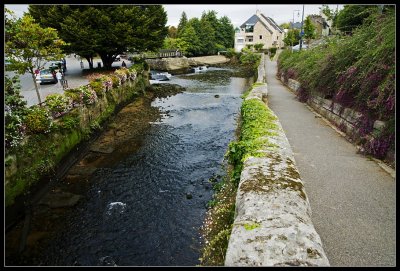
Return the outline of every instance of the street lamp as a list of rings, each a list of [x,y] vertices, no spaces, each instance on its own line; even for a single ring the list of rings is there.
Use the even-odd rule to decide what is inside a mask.
[[[299,13],[297,14],[299,17],[300,13],[299,15],[300,10],[294,10],[293,13],[293,20],[292,29],[294,29],[294,15],[296,11]]]
[[[302,39],[304,32],[303,34],[303,29],[304,13],[304,4],[303,4],[302,19],[301,27],[300,38],[300,44],[299,51],[301,51],[302,47],[302,43],[303,39]]]

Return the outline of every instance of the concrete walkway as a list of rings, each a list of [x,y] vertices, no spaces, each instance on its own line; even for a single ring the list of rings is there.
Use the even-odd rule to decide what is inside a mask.
[[[396,209],[395,180],[375,162],[357,153],[356,147],[344,139],[321,119],[309,110],[306,105],[298,101],[293,93],[276,79],[276,61],[266,60],[268,91],[268,105],[278,117],[285,132],[294,153],[295,160],[309,198],[312,212],[312,220],[316,230],[319,234],[331,266],[396,266],[396,239],[395,230]]]

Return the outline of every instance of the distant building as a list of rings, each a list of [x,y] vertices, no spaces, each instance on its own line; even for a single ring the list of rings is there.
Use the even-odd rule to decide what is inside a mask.
[[[283,29],[271,18],[264,15],[257,10],[256,14],[251,17],[238,28],[235,29],[235,51],[241,51],[247,45],[253,45],[259,43],[264,44],[263,49],[276,48],[280,48],[284,46],[284,42],[283,41],[285,33]]]
[[[301,22],[298,22],[294,23],[290,22],[290,28],[288,29],[299,29],[300,31],[301,27]]]
[[[316,28],[316,34],[317,38],[321,37],[322,36],[327,36],[331,34],[331,27],[330,29],[331,22],[327,20],[326,15],[325,17],[322,13],[321,15],[309,15],[310,18],[312,22]]]

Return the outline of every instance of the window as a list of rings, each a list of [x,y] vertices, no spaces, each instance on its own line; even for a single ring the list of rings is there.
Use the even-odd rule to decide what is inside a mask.
[[[253,38],[249,38],[248,41],[249,42],[253,42]]]
[[[237,43],[240,44],[242,44],[244,41],[244,39],[240,38],[238,40],[237,38]]]
[[[246,33],[253,32],[254,28],[254,25],[246,25],[245,30]]]
[[[277,36],[277,40],[279,40],[279,36]]]
[[[259,36],[260,40],[262,39],[262,35]]]

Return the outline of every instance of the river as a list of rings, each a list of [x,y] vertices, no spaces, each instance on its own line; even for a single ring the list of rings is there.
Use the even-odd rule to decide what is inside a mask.
[[[134,103],[125,107],[104,134],[119,136],[124,139],[122,143],[113,145],[109,135],[101,137],[94,143],[94,149],[103,147],[103,151],[91,152],[75,166],[85,169],[93,169],[83,182],[82,176],[74,179],[75,174],[71,171],[64,181],[64,188],[80,182],[78,191],[82,198],[76,206],[63,213],[62,220],[55,207],[52,211],[52,217],[58,220],[53,229],[46,228],[36,229],[36,234],[45,232],[40,239],[41,245],[36,245],[34,256],[26,256],[23,260],[7,259],[10,264],[26,265],[67,266],[194,266],[199,264],[200,250],[202,242],[199,231],[204,219],[208,202],[212,197],[213,192],[210,178],[220,180],[225,173],[223,168],[225,152],[230,141],[234,139],[241,102],[241,94],[251,86],[253,78],[232,77],[232,70],[220,68],[209,68],[206,72],[173,76],[168,83],[177,84],[186,88],[184,92],[168,97],[154,99],[146,110],[138,110]],[[45,227],[47,217],[42,216],[41,221],[36,220],[36,224]],[[140,130],[134,129],[137,122],[146,123]],[[149,109],[153,114],[147,114]]]

